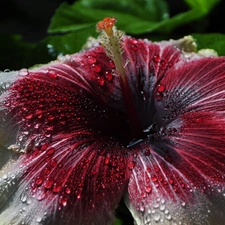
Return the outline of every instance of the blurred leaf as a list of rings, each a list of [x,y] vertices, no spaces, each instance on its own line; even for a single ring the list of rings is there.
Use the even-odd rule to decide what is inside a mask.
[[[0,49],[0,53],[1,51],[0,58],[0,70],[10,69],[11,70],[16,70],[22,68],[24,65],[24,60],[28,54],[34,46],[34,45],[29,43],[23,42],[22,37],[21,35],[3,35],[3,33],[0,37],[0,44],[1,42]]]
[[[198,50],[206,48],[213,49],[221,56],[225,56],[225,35],[223,34],[214,33],[210,34],[192,34],[193,38],[196,40],[197,44]]]
[[[154,22],[160,21],[168,18],[168,8],[166,2],[163,0],[160,1],[156,0],[123,0],[125,1],[117,0],[112,1],[110,0],[101,0],[97,1],[93,0],[81,0],[78,2],[76,2],[72,5],[68,5],[67,3],[63,3],[57,10],[53,17],[48,31],[51,33],[56,32],[62,32],[75,30],[93,25],[94,25],[105,17],[112,16],[116,17],[118,21],[118,25],[121,29],[125,31],[132,30],[132,25],[139,23],[149,25],[149,23]]]
[[[166,1],[162,0],[150,0],[146,1],[142,0],[126,0],[122,1],[118,0],[110,1],[112,0],[101,0],[97,1],[93,0],[81,0],[69,6],[67,3],[63,3],[57,10],[52,20],[48,30],[50,33],[59,32],[65,32],[78,30],[82,28],[88,28],[104,18],[104,17],[113,16],[117,18],[118,22],[117,26],[126,32],[132,34],[140,34],[155,31],[159,31],[163,33],[170,32],[174,29],[180,26],[203,17],[217,4],[222,0],[185,0],[186,4],[190,7],[190,10],[176,15],[172,18],[168,18],[169,16]]]
[[[37,44],[37,45],[29,55],[25,61],[26,68],[32,66],[36,64],[44,64],[56,59],[59,55],[73,54],[81,50],[82,47],[86,42],[89,36],[97,36],[97,32],[96,34],[94,27],[87,29],[83,29],[75,32],[71,32],[67,34],[63,35],[51,35],[46,38]]]
[[[116,218],[116,223],[115,221],[114,225],[122,225],[123,224],[121,220],[117,219]]]

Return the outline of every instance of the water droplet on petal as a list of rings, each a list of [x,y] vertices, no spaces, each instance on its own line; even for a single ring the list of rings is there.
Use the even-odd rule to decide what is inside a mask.
[[[71,189],[67,187],[65,191],[68,195],[69,194],[71,193]]]
[[[157,87],[157,91],[160,93],[163,93],[165,90],[165,86],[161,84],[160,83]]]
[[[22,69],[19,71],[19,75],[23,76],[27,76],[29,73],[30,72],[26,69]]]
[[[153,58],[153,60],[155,63],[159,63],[161,58],[160,57],[159,55],[155,55]]]
[[[131,160],[128,164],[128,168],[131,170],[135,167],[136,163],[132,161]]]
[[[159,181],[158,180],[156,176],[154,174],[152,177],[152,181],[155,182]]]
[[[36,222],[40,223],[42,220],[42,218],[41,217],[37,217]]]
[[[140,211],[144,212],[145,209],[144,204],[142,201],[139,205],[139,207]]]
[[[153,215],[154,220],[157,222],[160,220],[160,214],[157,213]]]
[[[172,218],[173,217],[169,214],[167,214],[166,217],[167,220],[171,220]]]
[[[56,72],[52,71],[48,71],[47,76],[53,79],[54,79],[58,78],[58,74],[57,76]]]
[[[36,199],[40,201],[44,199],[45,197],[45,192],[41,190],[39,190],[36,195]]]
[[[110,158],[108,157],[105,158],[105,163],[106,165],[109,164]]]
[[[113,79],[113,75],[112,72],[108,71],[106,71],[105,74],[106,79],[109,81],[111,81]]]
[[[38,177],[35,182],[35,184],[39,186],[39,184],[40,186],[43,182],[44,181],[42,177]]]
[[[147,193],[151,193],[152,189],[152,187],[150,186],[146,186],[145,189]]]
[[[163,211],[165,210],[165,205],[163,204],[160,205],[160,210]]]
[[[181,204],[184,208],[186,204],[187,203],[183,202]]]
[[[47,179],[44,185],[44,186],[46,189],[50,189],[52,186],[54,182],[54,180],[50,178],[48,179]]]
[[[27,201],[27,195],[26,195],[23,193],[20,198],[21,202],[24,203]]]
[[[105,81],[104,78],[100,77],[98,77],[97,80],[100,85],[100,86],[104,86]]]
[[[67,205],[67,198],[63,198],[62,201],[62,205],[65,206]]]
[[[33,114],[29,114],[26,116],[24,117],[29,120],[30,119],[33,117]]]
[[[95,63],[91,65],[91,68],[94,72],[99,73],[101,70],[101,64],[95,64]]]
[[[54,193],[58,193],[62,188],[62,185],[59,183],[57,183],[59,184],[55,183],[52,190]]]
[[[144,152],[145,157],[146,156],[150,156],[151,154],[150,150],[146,149]]]
[[[111,60],[110,60],[107,65],[107,66],[111,68],[115,68],[115,65],[113,61]]]
[[[96,63],[97,59],[93,56],[90,56],[90,54],[87,58],[87,60],[88,64],[92,65],[92,64]]]
[[[46,152],[47,156],[52,156],[55,152],[55,148],[51,147],[53,148],[48,149]]]

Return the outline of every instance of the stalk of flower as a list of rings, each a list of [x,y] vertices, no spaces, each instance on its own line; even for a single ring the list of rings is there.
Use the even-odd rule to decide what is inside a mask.
[[[68,55],[40,67],[1,74],[0,116],[0,141],[1,147],[0,210],[0,220],[2,225],[15,224],[49,224],[84,225],[113,224],[115,219],[115,211],[120,201],[124,199],[137,225],[163,224],[168,225],[176,224],[223,225],[225,220],[224,188],[225,166],[225,58],[219,57],[211,50],[196,51],[196,44],[190,36],[181,39],[153,43],[147,40],[137,39],[125,35],[115,27],[116,18],[106,18],[96,25],[101,34],[100,38],[89,48],[73,55]]]

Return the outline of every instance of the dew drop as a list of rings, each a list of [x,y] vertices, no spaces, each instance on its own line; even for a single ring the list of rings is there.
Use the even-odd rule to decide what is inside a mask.
[[[131,160],[128,164],[128,168],[131,170],[135,167],[136,163],[132,161]]]
[[[27,76],[29,73],[27,69],[22,69],[19,71],[19,75],[23,76]]]
[[[63,198],[62,201],[62,205],[65,206],[67,205],[67,198]]]
[[[62,185],[60,184],[55,183],[53,187],[53,190],[51,190],[55,193],[57,193],[62,189]]]
[[[69,194],[71,193],[71,189],[67,187],[65,191],[68,195]]]
[[[105,78],[109,81],[111,81],[113,79],[113,75],[112,72],[108,71],[106,71],[105,74]]]
[[[167,220],[171,220],[172,218],[171,214],[168,214],[165,216]]]
[[[36,129],[40,128],[41,124],[40,123],[36,123],[34,126],[35,130]]]
[[[159,181],[158,180],[156,176],[154,174],[152,177],[152,181],[155,182]]]
[[[145,209],[144,204],[142,201],[139,205],[139,207],[140,211],[144,212]]]
[[[157,223],[160,219],[160,214],[157,213],[153,215],[153,218]]]
[[[97,60],[96,59],[94,56],[90,56],[90,54],[87,58],[87,60],[88,64],[92,65],[92,64],[96,63]]]
[[[183,202],[181,204],[184,208],[186,204],[187,203]]]
[[[39,184],[40,186],[43,182],[44,181],[42,177],[38,177],[35,182],[35,184],[39,186]]]
[[[159,208],[159,203],[157,202],[152,206],[155,208]]]
[[[155,55],[153,58],[153,60],[155,63],[159,63],[161,58],[160,57],[159,55]]]
[[[27,201],[27,195],[26,195],[23,193],[20,198],[21,202],[24,203]]]
[[[52,156],[55,152],[55,148],[51,147],[53,148],[48,149],[46,153],[48,157],[49,156]]]
[[[163,97],[162,93],[157,92],[155,95],[156,100],[161,101]]]
[[[144,152],[145,157],[146,156],[150,156],[151,154],[150,150],[146,149]]]
[[[113,61],[111,60],[110,60],[107,65],[107,66],[111,68],[115,68],[115,65]]]
[[[109,156],[108,158],[107,156],[105,159],[105,164],[108,165],[110,160]]]
[[[174,180],[170,178],[169,180],[168,180],[171,185],[175,184],[174,183]]]
[[[81,197],[81,195],[79,193],[77,196],[77,199],[80,199]]]
[[[163,211],[165,210],[165,205],[163,204],[160,205],[160,210]]]
[[[58,75],[53,71],[48,71],[47,76],[53,79],[59,78],[58,77]]]
[[[41,217],[37,217],[36,222],[40,223],[42,220],[42,218]]]
[[[44,199],[45,197],[45,192],[44,192],[40,190],[39,190],[36,195],[36,199],[40,201]]]
[[[46,189],[50,189],[52,186],[54,182],[54,180],[50,178],[47,180],[46,181],[44,185],[44,186]]]
[[[2,178],[5,180],[8,178],[7,174],[4,174]]]
[[[33,114],[29,114],[26,116],[24,117],[29,120],[30,119],[33,117]]]
[[[100,77],[98,77],[97,80],[100,85],[100,86],[104,86],[105,82],[104,78]]]
[[[91,65],[91,68],[94,72],[99,73],[101,70],[101,64],[95,64],[95,63]]]
[[[145,189],[147,193],[151,193],[152,189],[152,187],[150,186],[146,186]]]
[[[147,100],[146,99],[146,93],[143,91],[141,91],[141,96],[143,101]]]
[[[160,93],[163,93],[165,90],[165,86],[161,84],[160,83],[157,87],[157,91]]]

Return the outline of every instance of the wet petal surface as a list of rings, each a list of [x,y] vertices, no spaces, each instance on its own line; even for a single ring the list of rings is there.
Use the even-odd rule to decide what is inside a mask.
[[[165,91],[160,101],[161,107],[164,111],[162,119],[164,125],[160,130],[158,134],[151,138],[151,142],[142,146],[130,179],[128,190],[127,202],[138,224],[222,224],[225,218],[224,211],[224,192],[225,178],[224,174],[225,166],[225,144],[224,117],[225,107],[224,88],[225,78],[224,74],[225,62],[224,58],[207,58],[180,65],[170,71],[162,79],[160,84],[165,87]]]
[[[103,47],[98,45],[86,51],[73,55],[64,57],[47,65],[31,70],[21,70],[16,76],[12,85],[5,87],[5,81],[2,82],[2,94],[0,98],[0,143],[13,151],[7,156],[10,161],[3,166],[0,184],[1,213],[0,218],[4,223],[25,224],[111,224],[114,218],[113,214],[128,185],[128,204],[138,224],[213,224],[215,220],[218,225],[224,220],[223,205],[225,157],[224,102],[225,65],[224,58],[203,58],[198,54],[184,52],[185,48],[181,41],[175,41],[152,43],[146,40],[138,40],[125,36],[123,44],[123,58],[125,65],[126,91],[130,91],[131,100],[125,96],[120,84],[114,62],[107,56]],[[142,130],[136,138],[131,135],[129,120],[133,112],[128,110],[126,101],[131,102]]]

